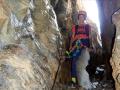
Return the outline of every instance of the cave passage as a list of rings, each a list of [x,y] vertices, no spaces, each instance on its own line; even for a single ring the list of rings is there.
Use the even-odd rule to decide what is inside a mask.
[[[99,89],[103,89],[104,88],[105,90],[111,88],[109,89],[113,90],[114,86],[114,82],[112,77],[110,77],[108,80],[108,76],[113,76],[112,75],[112,71],[109,69],[111,69],[110,64],[108,59],[110,59],[110,56],[108,55],[104,52],[104,55],[102,51],[102,53],[98,53],[90,52],[90,60],[88,66],[86,68],[87,72],[89,73],[90,79],[92,83],[92,85],[95,90]],[[103,52],[102,46],[101,35],[101,27],[100,23],[101,24],[99,16],[100,15],[98,4],[96,0],[76,0],[76,3],[78,11],[83,10],[87,12],[87,19],[89,23],[92,23],[93,27],[98,27],[94,29],[98,30],[97,31],[100,37],[99,36],[100,40],[100,44],[101,48]],[[62,64],[60,73],[59,78],[60,83],[64,84],[65,85],[69,82],[71,77],[70,74],[70,70],[71,66],[69,61],[64,61],[66,62],[62,62],[64,63]],[[65,28],[69,29],[66,26],[66,22],[64,26],[63,23],[61,20],[61,16],[59,19],[59,12],[60,6],[56,8],[55,9],[56,13],[57,11],[58,19],[58,24],[62,31],[66,30],[65,29]],[[67,44],[69,40],[68,36],[66,39],[66,35],[65,33],[67,32],[62,32],[62,34],[64,38],[67,49],[68,49],[68,44]],[[76,16],[77,15],[71,15],[73,19],[72,18],[73,22],[76,20],[74,20]],[[73,13],[71,14],[76,14],[73,10]],[[69,1],[71,0],[67,0]],[[74,4],[75,6],[75,3]]]

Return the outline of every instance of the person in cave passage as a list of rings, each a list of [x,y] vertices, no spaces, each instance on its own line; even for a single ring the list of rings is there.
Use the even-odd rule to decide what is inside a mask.
[[[70,44],[69,52],[65,52],[68,54],[69,58],[71,58],[71,74],[72,80],[71,80],[73,84],[74,85],[79,84],[77,85],[81,86],[86,89],[90,89],[91,87],[91,83],[89,79],[89,76],[86,70],[86,66],[88,65],[88,62],[90,58],[89,51],[90,45],[91,47],[90,40],[90,34],[91,28],[90,30],[90,25],[86,23],[86,21],[87,13],[84,11],[79,11],[78,17],[78,21],[79,25],[73,25],[72,28],[72,33],[71,37]]]

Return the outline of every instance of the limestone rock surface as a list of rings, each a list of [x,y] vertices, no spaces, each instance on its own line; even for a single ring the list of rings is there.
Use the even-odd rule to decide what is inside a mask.
[[[115,84],[116,90],[120,90],[120,20],[119,22],[120,16],[120,10],[116,11],[118,12],[115,12],[112,18],[112,20],[116,27],[116,32],[115,41],[112,53],[112,57],[110,61],[113,71],[113,73],[112,74],[115,81]]]
[[[0,0],[0,90],[50,90],[52,86],[57,68],[58,66],[58,61],[56,58],[57,48],[56,41],[57,41],[56,37],[61,35],[60,34],[58,27],[55,13],[51,5],[49,0]]]

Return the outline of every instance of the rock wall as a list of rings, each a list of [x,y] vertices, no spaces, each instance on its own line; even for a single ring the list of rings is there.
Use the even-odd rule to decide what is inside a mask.
[[[119,30],[120,26],[119,28],[120,21],[119,23],[120,15],[120,10],[117,9],[120,7],[120,1],[118,0],[98,0],[99,10],[100,10],[101,28],[102,30],[101,35],[102,33],[103,48],[105,51],[104,55],[103,53],[104,57],[103,55],[104,59],[102,60],[106,61],[107,69],[107,73],[108,73],[107,77],[111,77],[109,76],[110,74],[110,72],[112,72],[112,76],[113,76],[115,82],[115,86],[116,90],[120,90],[119,75],[120,71],[119,73],[119,60],[120,62],[119,57],[119,33],[120,35]],[[110,64],[112,67],[111,71],[110,69],[109,62],[110,59]],[[116,12],[114,11],[119,10]],[[112,58],[111,56],[112,54]]]
[[[112,18],[113,22],[114,23],[116,27],[116,31],[115,42],[112,54],[112,58],[111,58],[110,62],[112,66],[113,72],[112,74],[115,81],[115,84],[116,90],[120,90],[120,54],[119,56],[120,52],[120,20],[119,22],[120,16],[120,10],[116,11],[118,12],[115,12]]]
[[[55,75],[58,65],[58,61],[56,58],[57,48],[56,41],[57,41],[56,37],[61,35],[60,34],[56,20],[56,16],[54,11],[51,5],[49,0],[0,0],[0,52],[0,90],[49,90],[52,86]]]
[[[111,79],[112,77],[111,75],[112,69],[110,65],[110,62],[109,61],[112,54],[112,50],[114,42],[115,32],[115,28],[112,22],[112,14],[120,7],[120,3],[119,0],[97,0],[98,4],[99,12],[101,31],[101,36],[103,48],[103,57],[102,62],[106,64],[107,74],[107,79]]]
[[[114,29],[114,25],[112,23],[112,15],[118,8],[118,4],[119,4],[118,0],[99,0],[97,1],[98,3],[99,13],[101,28],[101,34],[102,40],[103,48],[105,51],[105,52],[109,54],[110,53],[111,53],[112,48],[112,44],[113,40],[112,42],[114,35],[114,31],[115,33]]]

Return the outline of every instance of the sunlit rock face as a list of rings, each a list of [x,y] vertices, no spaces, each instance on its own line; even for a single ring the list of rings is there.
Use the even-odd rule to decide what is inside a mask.
[[[55,74],[58,66],[58,62],[56,58],[57,47],[56,42],[56,36],[60,36],[57,23],[56,20],[56,16],[51,5],[49,0],[34,0],[34,3],[33,0],[0,0],[0,52],[0,90],[49,90],[52,86]]]
[[[114,47],[112,53],[113,51],[112,56],[111,61],[110,61],[112,66],[113,72],[112,74],[115,81],[115,84],[116,90],[120,90],[120,20],[119,22],[120,16],[120,10],[116,11],[118,12],[115,12],[112,18],[113,22],[114,23],[116,27],[116,31],[115,42]]]

